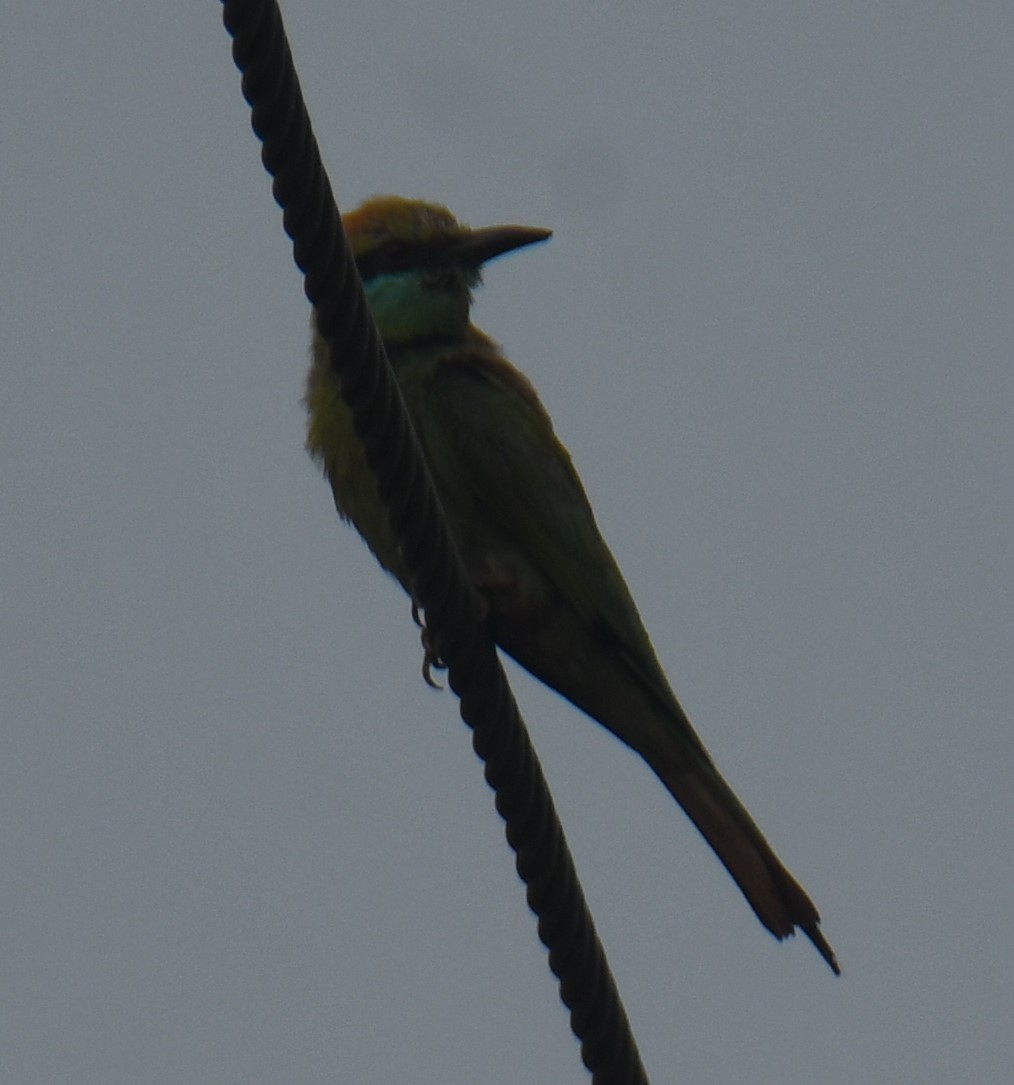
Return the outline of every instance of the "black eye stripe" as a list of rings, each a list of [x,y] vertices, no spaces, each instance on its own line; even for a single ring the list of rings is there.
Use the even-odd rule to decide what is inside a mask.
[[[446,244],[446,238],[431,242],[408,243],[397,240],[389,240],[355,260],[360,276],[364,282],[381,275],[437,266],[446,261],[441,256],[441,250]]]

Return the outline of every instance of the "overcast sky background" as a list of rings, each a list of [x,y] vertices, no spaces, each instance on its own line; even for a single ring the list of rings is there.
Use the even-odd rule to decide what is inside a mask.
[[[285,5],[294,56],[339,201],[348,208],[379,190],[441,200],[472,225],[511,221],[554,228],[553,241],[490,266],[475,317],[533,379],[570,450],[673,683],[723,770],[818,904],[846,974],[836,981],[804,940],[777,945],[644,763],[558,697],[511,670],[652,1081],[683,1083],[1010,1082],[1014,993],[1014,738],[1014,305],[1014,5],[995,3],[429,3],[313,3]],[[268,1085],[272,1083],[577,1083],[587,1080],[453,695],[428,691],[406,599],[334,513],[329,492],[302,450],[308,309],[260,160],[217,4],[37,4],[14,0],[0,13],[0,332],[2,336],[0,609],[0,1081],[14,1085]]]

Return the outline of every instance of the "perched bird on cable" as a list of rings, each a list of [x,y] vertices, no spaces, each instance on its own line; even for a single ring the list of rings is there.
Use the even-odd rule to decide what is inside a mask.
[[[376,322],[470,579],[486,605],[488,625],[496,642],[529,671],[594,718],[645,759],[713,848],[766,928],[780,940],[801,928],[836,973],[840,971],[833,951],[821,932],[816,907],[779,859],[713,763],[668,684],[621,573],[600,534],[578,475],[531,383],[504,358],[498,346],[470,322],[470,303],[484,263],[506,252],[548,239],[549,230],[516,226],[469,229],[441,206],[386,195],[371,199],[343,219]],[[382,565],[411,591],[396,542],[329,362],[326,344],[315,330],[305,403],[309,412],[307,450],[324,466],[340,516],[354,524]]]

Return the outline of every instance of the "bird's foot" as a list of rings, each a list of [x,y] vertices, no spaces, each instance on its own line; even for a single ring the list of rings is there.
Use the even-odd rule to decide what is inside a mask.
[[[424,651],[424,658],[422,666],[422,675],[427,685],[434,689],[442,689],[443,685],[432,677],[432,669],[445,670],[446,666],[432,641],[429,630],[421,617],[417,603],[413,600],[411,607],[412,619],[421,632],[421,640]]]

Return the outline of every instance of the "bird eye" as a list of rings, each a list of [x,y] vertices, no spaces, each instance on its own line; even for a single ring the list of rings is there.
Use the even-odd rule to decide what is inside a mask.
[[[385,264],[392,268],[404,267],[408,265],[409,261],[410,249],[405,243],[397,240],[392,240],[385,243],[381,250]]]
[[[455,284],[456,276],[455,269],[448,267],[431,267],[424,272],[423,281],[425,288],[435,291],[445,291],[451,289]]]
[[[376,248],[359,256],[356,261],[359,272],[365,282],[379,275],[403,271],[413,266],[412,250],[410,246],[398,240],[388,240]]]

